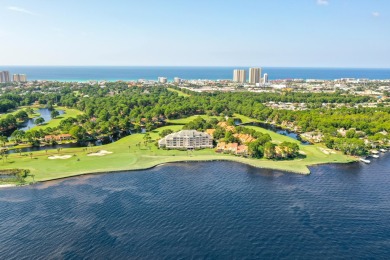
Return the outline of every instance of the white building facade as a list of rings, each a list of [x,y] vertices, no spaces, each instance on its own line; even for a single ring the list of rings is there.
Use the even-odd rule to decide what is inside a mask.
[[[252,84],[260,83],[261,77],[261,68],[250,68],[249,71],[249,83]]]
[[[170,134],[158,141],[159,148],[176,149],[192,149],[209,148],[213,148],[213,140],[212,136],[206,133],[195,131],[197,130],[183,130],[176,133]]]
[[[233,81],[236,82],[241,83],[245,83],[246,81],[246,72],[245,70],[241,70],[237,69],[233,71]]]

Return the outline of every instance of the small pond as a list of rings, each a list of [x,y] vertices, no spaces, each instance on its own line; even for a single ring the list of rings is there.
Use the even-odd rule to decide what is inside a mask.
[[[32,119],[29,119],[18,127],[19,131],[20,130],[26,131],[36,126],[35,121],[38,117],[42,117],[45,121],[45,123],[47,123],[52,119],[51,115],[51,111],[47,108],[39,108],[37,112],[41,115]],[[64,114],[64,111],[62,110],[58,110],[58,111],[60,115]]]
[[[243,124],[241,125],[249,125],[256,126],[272,131],[276,133],[290,137],[301,142],[302,145],[311,145],[311,143],[303,140],[301,139],[300,135],[292,131],[270,124],[259,122],[255,123],[254,121],[253,123]],[[239,121],[235,121],[236,126],[237,125],[240,125]]]

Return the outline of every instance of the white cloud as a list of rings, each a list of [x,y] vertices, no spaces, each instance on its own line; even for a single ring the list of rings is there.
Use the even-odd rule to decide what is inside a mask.
[[[317,4],[320,5],[328,5],[329,3],[329,1],[327,0],[317,0]]]
[[[6,8],[11,11],[23,13],[31,15],[36,15],[35,13],[30,11],[26,9],[15,6],[10,6]]]
[[[381,16],[380,15],[380,13],[378,12],[372,12],[372,16],[377,17]]]

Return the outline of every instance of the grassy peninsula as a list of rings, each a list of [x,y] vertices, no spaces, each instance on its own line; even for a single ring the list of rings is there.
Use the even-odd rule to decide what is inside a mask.
[[[78,110],[61,106],[57,106],[59,107],[54,107],[54,109],[64,111],[64,114],[60,115],[55,118],[51,119],[51,120],[40,125],[38,125],[32,128],[32,129],[36,130],[50,128],[58,127],[58,126],[62,120],[73,117],[74,119],[77,115],[81,115],[84,113]],[[37,110],[34,112],[37,114],[40,112]]]
[[[378,149],[385,149],[389,148],[390,117],[386,99],[375,107],[365,106],[369,102],[375,102],[375,97],[352,95],[348,93],[309,93],[296,90],[271,90],[259,93],[253,93],[239,86],[233,89],[227,85],[225,91],[198,92],[188,90],[192,83],[187,87],[168,83],[164,85],[135,82],[119,82],[91,82],[85,83],[65,82],[36,82],[24,86],[6,85],[0,91],[0,113],[0,128],[3,147],[0,170],[19,169],[28,171],[27,182],[48,180],[90,173],[145,169],[164,163],[183,161],[227,160],[248,164],[256,167],[274,169],[305,174],[309,173],[309,166],[327,163],[343,163],[355,161],[358,156],[366,156]],[[235,153],[244,157],[227,154],[230,148],[218,149],[219,153],[212,149],[197,150],[192,152],[160,149],[155,145],[162,131],[169,129],[175,132],[180,130],[184,127],[203,131],[215,130],[213,134],[215,140],[226,142],[226,147],[230,144],[238,144],[248,148],[246,153]],[[113,136],[122,135],[129,132],[135,133],[114,143],[98,147],[57,149],[53,146],[49,146],[37,152],[21,152],[18,148],[68,142],[93,143],[98,139],[108,143]],[[17,129],[21,121],[38,115],[31,108],[43,107],[65,110],[65,114],[25,131]],[[316,144],[307,146],[287,136],[280,135],[262,128],[248,125],[253,122],[264,122],[297,132]],[[237,127],[241,136],[253,131],[258,133],[258,143],[250,142],[221,130],[217,125],[220,121],[226,121],[230,127],[237,123],[235,119],[239,119],[243,126]],[[192,123],[199,116],[208,122],[200,128]],[[271,148],[280,154],[272,155],[268,152]],[[17,153],[6,152],[12,148],[17,148]],[[294,156],[290,156],[287,149],[293,150]],[[226,83],[218,82],[221,88]]]
[[[146,169],[158,165],[171,162],[224,160],[242,163],[256,167],[272,169],[303,174],[310,174],[308,166],[327,163],[344,163],[353,161],[353,158],[339,153],[331,153],[327,154],[322,151],[323,147],[319,145],[314,145],[310,146],[300,145],[301,152],[306,155],[307,158],[283,161],[277,161],[262,159],[252,159],[222,154],[215,153],[214,149],[197,150],[192,152],[173,150],[165,150],[159,149],[155,146],[153,141],[159,139],[159,133],[166,129],[170,129],[174,131],[178,131],[182,129],[183,125],[178,124],[176,125],[166,126],[156,129],[149,133],[152,140],[149,144],[143,145],[145,134],[136,134],[125,137],[114,143],[97,147],[81,148],[72,148],[59,150],[51,149],[31,153],[12,154],[5,160],[0,163],[0,170],[4,169],[15,168],[26,169],[30,171],[29,175],[26,179],[27,182],[36,181],[44,181],[84,174],[117,171]],[[275,143],[282,142],[287,140],[291,142],[299,142],[286,136],[280,135],[259,127],[247,126],[256,130],[269,133],[272,137]],[[102,150],[111,152],[103,156],[87,156]],[[50,156],[67,157],[71,157],[66,159],[49,159]],[[179,123],[184,120],[178,120]]]

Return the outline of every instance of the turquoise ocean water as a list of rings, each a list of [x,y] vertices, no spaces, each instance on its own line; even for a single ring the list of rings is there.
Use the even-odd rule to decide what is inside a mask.
[[[175,77],[179,77],[183,79],[208,79],[212,80],[225,79],[232,79],[233,73],[233,69],[248,69],[248,67],[103,67],[82,67],[70,66],[66,67],[52,66],[0,66],[0,70],[9,70],[11,74],[27,74],[28,80],[48,80],[71,81],[106,80],[110,81],[123,80],[135,80],[142,79],[155,80],[159,77],[167,77],[170,81]],[[263,73],[268,73],[269,79],[273,80],[278,79],[321,79],[356,78],[381,79],[390,79],[390,69],[365,69],[343,68],[281,68],[263,67]]]

